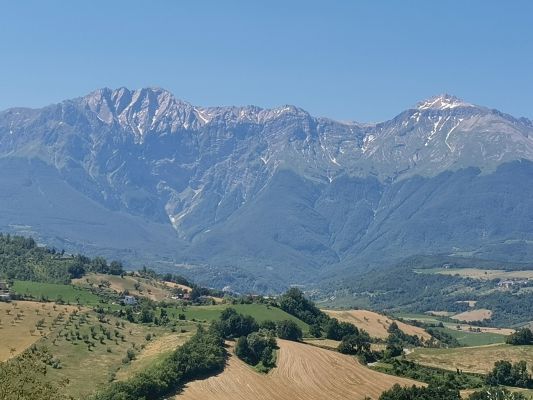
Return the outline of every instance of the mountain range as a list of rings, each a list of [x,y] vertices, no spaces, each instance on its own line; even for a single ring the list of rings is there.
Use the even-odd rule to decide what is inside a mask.
[[[161,270],[179,271],[206,285],[264,292],[278,291],[292,284],[316,286],[335,278],[347,277],[376,266],[386,266],[414,254],[443,254],[522,262],[533,258],[533,122],[445,95],[426,100],[382,123],[343,122],[315,117],[300,108],[288,105],[273,109],[254,107],[198,107],[176,98],[166,90],[155,88],[137,90],[104,88],[81,97],[38,109],[14,108],[0,112],[0,230],[31,235],[50,246],[122,259],[131,265],[150,264]]]

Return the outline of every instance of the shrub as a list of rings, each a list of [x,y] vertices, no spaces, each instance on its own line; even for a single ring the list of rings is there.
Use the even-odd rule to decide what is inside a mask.
[[[522,328],[507,337],[506,342],[507,344],[516,345],[533,345],[533,332],[528,328]]]
[[[292,320],[282,320],[277,323],[276,333],[279,338],[284,339],[295,341],[299,341],[302,339],[303,335],[301,328]]]

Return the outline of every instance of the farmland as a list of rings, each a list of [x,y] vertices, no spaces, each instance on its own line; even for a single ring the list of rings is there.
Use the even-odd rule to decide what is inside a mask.
[[[125,322],[124,326],[116,327],[116,319],[110,317],[106,323],[99,323],[92,312],[86,314],[88,322],[84,325],[79,325],[79,318],[69,318],[63,326],[48,338],[40,343],[48,348],[54,356],[61,361],[61,369],[50,369],[46,377],[57,382],[67,378],[69,383],[65,389],[68,394],[77,397],[82,397],[91,393],[97,388],[102,386],[114,378],[115,373],[128,365],[124,360],[129,349],[134,352],[135,358],[142,357],[143,347],[147,345],[146,335],[149,333],[154,336],[153,340],[171,333],[163,329]],[[76,323],[79,327],[80,339],[74,338],[71,333],[76,331]],[[104,334],[101,327],[113,332],[109,338]],[[92,326],[96,328],[97,333],[94,339],[91,335]],[[86,340],[95,344],[91,347],[87,346]],[[89,380],[92,385],[86,385]]]
[[[533,279],[533,270],[511,271],[496,269],[463,268],[432,268],[430,269],[416,269],[414,272],[426,274],[434,274],[458,276],[465,278],[479,279],[484,280],[501,279],[499,280],[514,279]]]
[[[436,330],[444,332],[457,339],[459,343],[463,346],[483,346],[493,344],[501,344],[505,342],[505,336],[501,334],[497,333],[489,332],[473,332],[466,329],[464,330],[459,330],[455,328],[435,328]]]
[[[409,359],[429,366],[446,369],[454,371],[460,369],[466,372],[481,373],[486,373],[492,370],[495,361],[500,360],[507,360],[515,362],[522,360],[527,361],[529,365],[533,365],[533,346],[512,346],[501,344],[499,345],[494,345],[471,347],[447,349],[417,349],[406,357]]]
[[[64,389],[67,394],[77,397],[82,397],[93,392],[95,388],[104,385],[118,373],[120,378],[124,378],[148,365],[166,352],[170,351],[187,340],[195,329],[196,325],[180,320],[177,332],[173,334],[168,328],[135,324],[110,316],[101,319],[94,311],[82,307],[23,301],[15,301],[10,303],[0,303],[0,313],[2,322],[0,332],[2,343],[0,347],[0,362],[15,356],[34,344],[40,348],[46,348],[57,363],[57,367],[47,369],[46,379],[57,382],[68,382]],[[124,359],[129,349],[135,356],[125,364]]]
[[[370,335],[370,336],[384,339],[389,335],[387,329],[394,320],[388,317],[371,311],[363,310],[324,310],[330,316],[336,318],[340,321],[343,321],[351,323],[357,326],[358,328],[366,330]],[[421,328],[417,327],[398,321],[396,322],[401,330],[410,335],[416,335],[424,339],[429,339],[430,335]]]
[[[95,305],[100,303],[100,298],[96,295],[88,291],[72,285],[68,285],[49,283],[26,281],[15,281],[12,288],[16,293],[25,296],[31,296],[32,298],[53,301],[58,301],[72,304]]]
[[[225,308],[230,307],[235,308],[237,312],[247,315],[252,315],[259,323],[266,320],[279,321],[288,319],[296,322],[304,332],[308,331],[309,327],[308,325],[295,317],[278,308],[262,304],[236,304],[232,305],[224,304],[216,304],[218,305],[202,306],[188,306],[181,309],[168,309],[169,315],[173,315],[181,313],[185,315],[187,320],[195,321],[208,322],[217,319]]]
[[[165,302],[173,288],[158,280],[129,275],[123,277],[103,274],[88,274],[87,278],[76,281],[74,285],[35,282],[15,281],[12,289],[25,297],[39,299],[44,302],[15,300],[11,303],[0,303],[2,316],[1,333],[8,343],[0,354],[3,360],[16,355],[33,344],[48,354],[46,381],[63,383],[60,391],[75,398],[83,398],[115,381],[130,381],[133,376],[163,364],[165,357],[189,340],[200,325],[207,329],[209,323],[218,319],[225,309],[232,306],[239,313],[252,316],[257,322],[293,320],[304,332],[304,344],[278,339],[277,365],[266,374],[259,372],[230,353],[225,370],[215,375],[186,383],[176,399],[278,399],[299,398],[320,399],[326,397],[334,399],[378,398],[380,393],[396,383],[403,385],[417,383],[404,377],[385,374],[359,364],[356,357],[336,352],[341,341],[311,337],[309,325],[281,309],[282,301],[247,297],[225,298],[223,303],[203,305],[179,301]],[[458,368],[466,372],[487,373],[497,359],[525,360],[533,364],[532,348],[504,346],[505,335],[513,330],[486,327],[478,328],[467,324],[452,322],[449,316],[418,314],[401,314],[399,319],[365,310],[326,310],[327,315],[355,325],[381,341],[371,344],[371,350],[385,352],[389,326],[394,322],[406,333],[427,339],[431,336],[420,327],[405,323],[411,319],[443,327],[433,328],[453,336],[464,346],[479,346],[446,349],[416,348],[404,354],[408,359],[424,365],[454,371]],[[118,294],[131,289],[138,292],[139,302],[136,306],[118,305]],[[58,304],[43,301],[54,299],[64,304]]]
[[[279,347],[277,367],[266,375],[258,373],[252,368],[234,356],[230,356],[227,366],[221,374],[187,384],[181,394],[174,399],[193,400],[277,400],[298,399],[321,400],[326,398],[337,399],[363,399],[366,395],[377,399],[380,393],[396,383],[403,385],[412,385],[418,382],[375,372],[359,364],[355,358],[312,346],[288,341],[278,340]]]
[[[444,327],[435,329],[442,331],[456,338],[462,346],[481,346],[491,344],[505,343],[505,336],[506,336],[514,332],[514,329],[505,328],[483,327],[479,327],[469,324],[449,322],[445,322],[438,316],[433,315],[400,313],[402,314],[396,314],[397,317],[407,321],[417,321],[428,324],[437,324],[442,323]],[[445,319],[444,319],[444,321],[450,321]]]
[[[486,320],[490,319],[492,315],[492,311],[487,309],[477,309],[463,312],[452,316],[451,318],[459,321],[472,322]]]
[[[76,309],[74,306],[63,306],[34,302],[20,302],[4,303],[0,302],[0,335],[2,340],[0,348],[0,362],[17,355],[49,333],[53,329],[52,325],[54,320],[61,313],[70,312]]]

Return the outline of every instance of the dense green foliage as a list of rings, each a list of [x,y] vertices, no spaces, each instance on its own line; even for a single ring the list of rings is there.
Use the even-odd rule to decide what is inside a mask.
[[[501,292],[489,293],[489,295],[476,297],[477,302],[476,307],[490,309],[493,313],[492,317],[490,321],[491,325],[500,326],[510,326],[525,322],[529,322],[531,314],[533,316],[533,291],[523,293]]]
[[[524,361],[520,361],[513,364],[509,361],[501,360],[496,362],[493,369],[486,377],[486,383],[491,386],[504,385],[525,388],[533,388],[533,380],[530,373],[529,374],[527,363]]]
[[[315,305],[312,301],[308,300],[300,290],[296,288],[291,288],[279,298],[279,305],[281,309],[307,323],[311,325],[322,325],[328,320],[328,316],[315,306]]]
[[[115,382],[105,389],[94,396],[92,400],[136,400],[140,399],[153,400],[158,399],[175,391],[186,382],[207,374],[222,370],[225,362],[225,352],[223,340],[213,329],[208,332],[199,329],[197,333],[186,343],[160,362],[148,368],[125,381]]]
[[[511,392],[504,388],[499,387],[497,388],[489,388],[485,390],[475,392],[470,395],[468,399],[471,400],[527,400],[523,393]]]
[[[459,391],[457,389],[444,385],[440,386],[434,385],[430,385],[427,387],[419,387],[415,386],[409,387],[403,387],[397,384],[390,389],[390,390],[383,392],[379,399],[380,400],[459,400],[461,399]]]
[[[431,328],[427,328],[426,330],[431,336],[437,340],[443,345],[447,347],[460,347],[461,345],[459,341],[453,336],[444,330],[443,329]]]
[[[447,370],[424,366],[415,362],[399,358],[395,358],[385,362],[381,362],[373,368],[381,372],[388,373],[394,375],[413,379],[438,386],[446,384],[451,385],[460,390],[481,387],[484,382],[483,377],[479,375],[467,373],[457,370],[455,373]]]
[[[396,322],[392,322],[388,328],[389,335],[387,339],[387,344],[392,346],[407,347],[417,347],[422,346],[422,341],[418,336],[414,335],[409,335],[402,331],[398,326]]]
[[[353,324],[345,322],[340,322],[336,319],[330,317],[318,308],[311,300],[307,299],[299,289],[292,288],[279,298],[279,305],[281,309],[303,321],[310,325],[309,334],[314,337],[321,337],[323,333],[326,338],[334,340],[341,340],[348,335],[353,337],[342,346],[344,352],[353,353],[352,345],[353,341],[366,340],[363,335],[367,332],[360,332]],[[286,334],[278,332],[278,336],[282,335]],[[300,339],[290,339],[294,341]],[[361,334],[361,338],[357,337]],[[359,348],[359,345],[355,347]]]
[[[218,321],[214,322],[214,328],[220,333],[222,337],[230,339],[249,335],[249,334],[258,330],[259,326],[253,317],[248,315],[239,314],[235,309],[230,307],[223,310]]]
[[[449,268],[473,268],[515,270],[531,270],[532,264],[512,263],[436,255],[411,257],[393,266],[380,267],[360,275],[355,279],[344,280],[344,287],[335,288],[336,304],[351,307],[363,306],[370,309],[421,313],[434,310],[442,310],[459,313],[470,309],[466,301],[476,301],[476,308],[484,308],[492,311],[492,316],[490,320],[479,322],[479,324],[504,327],[527,322],[533,314],[533,291],[502,290],[498,286],[499,280],[476,279],[446,274],[423,273],[423,271],[445,266]],[[322,297],[332,294],[325,290]]]
[[[301,328],[292,320],[284,320],[278,322],[276,328],[276,333],[279,338],[289,340],[295,341],[299,341],[302,339],[303,335]]]
[[[337,319],[333,318],[329,319],[325,326],[325,334],[327,339],[338,340],[342,340],[346,336],[351,335],[355,335],[359,333],[358,329],[353,324],[345,322],[339,322]]]
[[[261,371],[266,371],[275,366],[275,362],[274,352],[277,347],[276,340],[271,331],[261,330],[258,332],[252,332],[247,336],[243,336],[238,339],[235,348],[235,353],[240,359],[253,366],[257,366],[260,362],[261,366]]]
[[[397,384],[392,388],[385,392],[380,396],[379,400],[460,400],[461,398],[458,390],[446,385],[437,385],[431,384],[427,387],[403,387]],[[472,393],[468,398],[470,400],[526,400],[525,396],[520,393],[512,393],[504,388],[489,388]]]
[[[38,246],[32,238],[17,236],[4,235],[0,233],[0,276],[9,279],[56,283],[68,283],[73,278],[78,278],[89,272],[94,272],[119,275],[124,271],[121,263],[114,261],[108,264],[106,260],[100,257],[92,259],[82,255],[70,256],[56,250]]]
[[[516,345],[533,345],[533,333],[531,329],[527,328],[522,328],[513,333],[507,337],[506,342],[507,344]]]
[[[358,330],[358,332],[353,334],[347,335],[343,337],[341,342],[338,347],[338,351],[344,354],[359,355],[364,355],[369,354],[370,350],[371,342],[370,337],[367,332],[362,330]]]

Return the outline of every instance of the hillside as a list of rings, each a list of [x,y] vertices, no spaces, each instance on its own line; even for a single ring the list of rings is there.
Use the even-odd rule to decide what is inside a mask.
[[[415,335],[425,340],[432,338],[424,329],[398,321],[386,316],[367,310],[324,310],[330,317],[338,319],[340,321],[348,322],[366,331],[373,337],[384,339],[389,335],[388,329],[393,320],[403,332],[409,335]]]
[[[530,322],[533,314],[533,280],[530,275],[533,268],[532,263],[516,263],[443,255],[410,257],[398,263],[387,264],[359,274],[341,279],[334,278],[323,281],[319,289],[313,293],[317,299],[325,299],[320,306],[324,308],[361,308],[385,311],[389,314],[431,314],[444,322],[458,323],[454,316],[458,315],[458,320],[482,323],[483,326],[491,326],[505,328],[520,326]]]
[[[207,286],[228,287],[241,292],[277,292],[291,284],[317,285],[327,278],[351,275],[378,265],[384,266],[413,254],[453,253],[472,257],[525,261],[532,258],[533,122],[445,95],[423,101],[390,120],[372,124],[318,118],[293,105],[264,110],[258,107],[199,107],[180,100],[164,89],[99,89],[87,95],[38,109],[16,108],[0,112],[0,186],[0,229],[32,236],[55,247],[118,258],[133,265],[153,264],[162,271],[179,271]]]
[[[224,371],[218,375],[189,383],[175,399],[180,400],[247,400],[251,399],[264,400],[283,400],[303,398],[314,400],[321,400],[325,398],[350,400],[365,397],[378,398],[381,392],[397,383],[404,385],[420,384],[414,381],[383,374],[373,371],[359,364],[354,358],[331,351],[299,343],[278,340],[279,347],[277,367],[266,375],[260,374],[234,356],[230,356]]]
[[[84,277],[72,280],[73,284],[83,287],[105,286],[117,293],[121,293],[126,291],[135,296],[147,298],[156,301],[171,300],[172,296],[177,295],[170,289],[178,288],[182,290],[186,293],[190,293],[193,289],[189,286],[176,284],[172,282],[165,282],[154,279],[150,279],[134,275],[136,274],[119,276],[106,274],[89,274]]]

